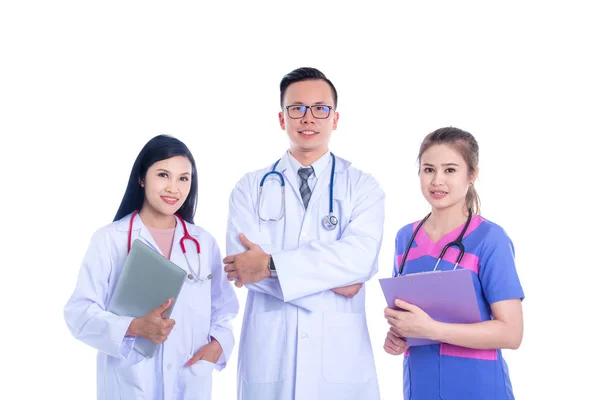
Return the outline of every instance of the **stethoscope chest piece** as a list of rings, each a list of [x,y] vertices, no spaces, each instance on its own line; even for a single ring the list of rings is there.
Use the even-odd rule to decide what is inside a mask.
[[[338,224],[338,218],[333,215],[329,214],[323,218],[323,224],[326,229],[331,230],[335,229]]]

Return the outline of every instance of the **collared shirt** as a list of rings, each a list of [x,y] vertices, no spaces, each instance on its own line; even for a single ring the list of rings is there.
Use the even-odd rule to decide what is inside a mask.
[[[311,190],[314,191],[315,184],[323,172],[330,163],[331,157],[331,153],[328,151],[311,165],[313,168],[314,173],[309,176],[308,180],[308,184]],[[298,173],[298,169],[309,167],[302,165],[299,161],[295,159],[289,151],[286,154],[289,160],[289,164],[293,170],[296,177],[297,177],[299,188],[301,184],[301,179]]]

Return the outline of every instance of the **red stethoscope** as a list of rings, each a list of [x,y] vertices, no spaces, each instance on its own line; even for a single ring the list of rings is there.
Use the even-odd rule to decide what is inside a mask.
[[[206,277],[202,277],[202,266],[200,258],[200,245],[198,241],[194,237],[190,235],[187,229],[186,224],[182,217],[176,213],[175,215],[181,222],[184,233],[179,242],[180,246],[185,258],[188,268],[189,274],[187,275],[188,279],[192,280],[195,282],[201,282],[207,279],[212,279],[213,275],[209,273]],[[188,258],[184,241],[187,240],[191,240],[195,245],[197,250],[198,262],[198,270],[194,271]],[[128,238],[128,253],[130,252],[131,246],[132,227],[135,216],[140,212],[134,211],[130,219],[129,225]]]

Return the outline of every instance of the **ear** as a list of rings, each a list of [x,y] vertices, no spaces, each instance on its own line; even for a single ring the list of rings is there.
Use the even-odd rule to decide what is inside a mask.
[[[336,130],[337,129],[337,125],[339,118],[339,113],[336,111],[334,114],[333,121],[333,125],[332,130]]]
[[[144,181],[141,179],[139,179],[138,182],[141,187],[144,188]]]
[[[278,114],[280,126],[282,130],[285,130],[285,120],[283,111],[282,111]]]

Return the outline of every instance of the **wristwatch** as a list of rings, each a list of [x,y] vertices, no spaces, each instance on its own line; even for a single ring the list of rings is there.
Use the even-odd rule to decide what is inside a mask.
[[[268,267],[270,272],[270,276],[273,277],[277,277],[277,273],[274,262],[272,256],[270,256],[269,261]]]

